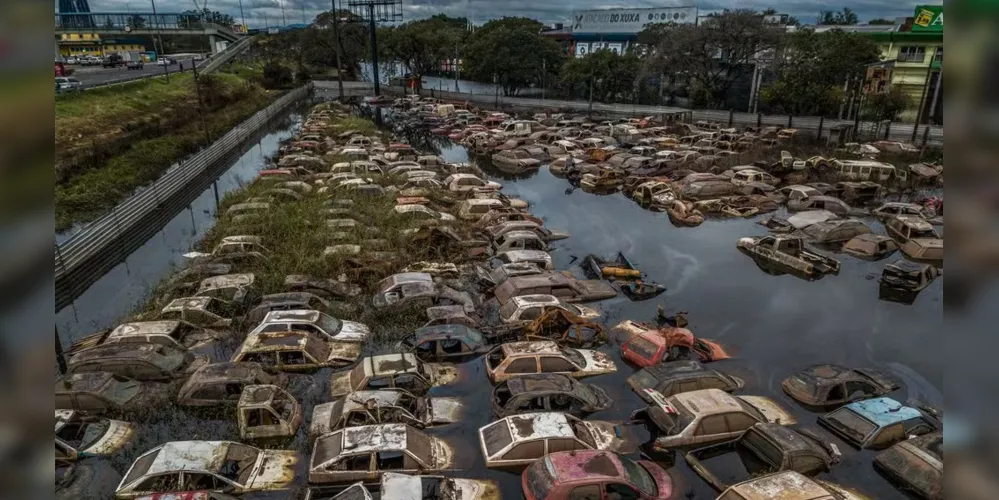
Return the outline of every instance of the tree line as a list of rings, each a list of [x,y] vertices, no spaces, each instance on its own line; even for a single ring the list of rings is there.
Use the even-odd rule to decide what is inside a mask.
[[[452,61],[459,61],[461,79],[497,84],[505,95],[516,95],[528,89],[545,89],[548,95],[595,101],[646,104],[671,104],[679,101],[698,108],[747,110],[754,107],[762,112],[836,116],[847,95],[859,92],[869,65],[880,62],[880,49],[864,35],[834,29],[820,33],[807,29],[787,30],[784,24],[770,24],[763,19],[775,11],[739,10],[724,11],[694,24],[649,24],[623,54],[602,49],[579,57],[569,53],[569,44],[542,35],[543,23],[529,18],[505,17],[475,27],[466,19],[440,15],[376,29],[380,64],[399,67],[412,76],[444,75]],[[335,43],[330,30],[332,13],[318,15],[314,23],[296,36],[295,48],[301,64],[335,65]],[[342,11],[340,24],[341,64],[348,73],[358,75],[362,64],[370,60],[367,26]],[[908,104],[904,95],[894,90],[887,95],[870,99],[869,113],[885,119],[895,118]],[[856,24],[857,15],[848,8],[840,12],[820,12],[819,24]],[[285,58],[290,52],[279,48]]]

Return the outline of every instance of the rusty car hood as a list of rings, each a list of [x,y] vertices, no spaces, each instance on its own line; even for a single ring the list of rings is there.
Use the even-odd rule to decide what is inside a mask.
[[[259,490],[279,489],[288,485],[294,480],[295,474],[294,466],[298,460],[295,452],[282,450],[261,450],[255,473],[251,478],[247,487],[248,489]]]
[[[432,386],[440,386],[449,384],[457,380],[458,376],[457,369],[453,366],[435,363],[425,363],[424,365],[428,373],[430,373],[432,378]]]
[[[362,323],[343,320],[341,322],[342,326],[339,332],[332,336],[333,340],[344,342],[353,342],[364,343],[370,334],[370,330],[368,326]]]
[[[616,372],[617,368],[614,362],[610,357],[603,353],[598,351],[585,349],[577,349],[576,351],[583,357],[587,364],[582,368],[582,373],[589,375],[603,374]]]
[[[464,408],[460,398],[448,397],[430,397],[427,402],[428,410],[428,414],[424,419],[426,424],[442,424],[458,422],[463,412]]]

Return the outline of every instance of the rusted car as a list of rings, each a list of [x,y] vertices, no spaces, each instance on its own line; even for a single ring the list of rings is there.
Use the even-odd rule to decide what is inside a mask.
[[[308,482],[314,484],[350,483],[357,481],[369,482],[379,479],[383,472],[420,473],[442,471],[453,467],[454,451],[447,442],[404,424],[381,424],[346,428],[325,435],[315,440],[309,465]]]
[[[794,471],[784,471],[751,479],[727,488],[718,498],[724,500],[736,499],[743,500],[772,500],[777,497],[783,500],[865,500],[865,497],[837,485],[823,481],[812,479]]]
[[[501,306],[499,312],[500,318],[503,323],[510,325],[520,324],[525,325],[539,318],[549,309],[561,309],[583,319],[592,320],[600,317],[600,313],[594,309],[576,304],[571,304],[551,295],[536,294],[516,296],[512,297]]]
[[[874,458],[874,468],[884,475],[906,492],[925,500],[944,500],[943,481],[943,433],[938,431],[897,443],[888,449],[880,452]]]
[[[188,350],[203,346],[215,340],[221,335],[217,332],[197,327],[182,321],[141,321],[121,324],[110,330],[105,330],[85,337],[76,342],[65,352],[68,356],[84,350],[101,345],[116,343],[148,343],[162,345],[179,350]]]
[[[476,266],[475,271],[481,285],[488,291],[511,277],[546,273],[546,271],[534,263],[525,262],[510,264],[502,264],[490,269],[480,266]]]
[[[812,224],[802,229],[802,233],[811,240],[817,243],[838,243],[845,242],[853,238],[862,234],[869,234],[872,230],[863,222],[856,219],[834,219]]]
[[[793,374],[782,381],[782,389],[795,400],[811,408],[828,410],[850,402],[882,396],[899,388],[899,384],[880,372],[868,369],[853,369],[831,364],[823,364],[808,367]]]
[[[514,174],[524,173],[534,171],[540,167],[541,161],[529,149],[519,147],[514,149],[501,150],[491,156],[491,164],[497,169],[503,172]],[[538,154],[544,151],[537,147]]]
[[[55,410],[55,461],[74,461],[96,456],[109,456],[120,450],[132,439],[134,432],[134,426],[127,422],[93,416],[77,410]]]
[[[380,490],[380,500],[411,500],[415,492],[422,492],[422,498],[437,498],[451,500],[499,500],[500,496],[498,484],[494,481],[447,477],[435,475],[413,475],[388,472],[382,474]]]
[[[172,441],[159,446],[139,456],[132,465],[118,486],[115,495],[117,499],[128,499],[156,493],[180,493],[200,491],[223,491],[234,494],[286,489],[294,479],[295,473],[294,466],[297,461],[295,452],[282,450],[266,450],[231,441]]]
[[[820,196],[810,196],[794,200],[787,201],[787,207],[789,211],[827,210],[838,215],[846,215],[854,212],[854,209],[845,202],[835,197],[818,195]]]
[[[492,349],[484,358],[487,375],[493,383],[498,383],[519,375],[541,373],[560,373],[579,378],[615,372],[617,367],[609,356],[599,351],[559,347],[557,343],[548,341],[506,343]]]
[[[728,179],[722,180],[712,180],[696,181],[683,184],[680,190],[679,195],[685,199],[696,200],[710,199],[728,196],[734,193],[736,188]]]
[[[569,234],[565,232],[548,230],[544,225],[528,220],[522,220],[516,221],[510,220],[486,227],[484,232],[488,235],[489,239],[494,240],[503,235],[512,231],[531,231],[537,234],[541,239],[547,243],[568,238]]]
[[[255,275],[250,273],[213,276],[202,280],[195,295],[201,297],[212,297],[227,303],[240,305],[244,307],[254,299],[255,291]]]
[[[502,188],[502,184],[491,181],[486,181],[472,174],[453,174],[444,179],[444,183],[448,190],[456,192],[463,193],[481,189],[498,190]]]
[[[939,274],[939,270],[928,264],[919,264],[903,259],[899,259],[887,265],[879,278],[879,286],[887,291],[910,292],[919,292],[926,288]]]
[[[490,248],[494,254],[516,250],[549,251],[548,245],[535,232],[527,230],[519,230],[517,231],[511,231],[501,235],[492,240]]]
[[[914,203],[892,202],[887,202],[872,210],[871,214],[883,222],[885,222],[896,216],[913,216],[929,220],[931,216],[923,206]]]
[[[621,346],[622,356],[625,360],[641,367],[648,367],[659,363],[683,359],[689,354],[695,355],[702,361],[706,362],[726,359],[730,356],[721,345],[709,340],[695,338],[692,332],[686,328],[670,327],[655,329],[641,323],[626,320],[613,327],[614,332],[626,332],[631,335]]]
[[[523,328],[522,337],[532,341],[541,340],[553,341],[561,345],[572,347],[592,347],[606,342],[607,337],[602,326],[598,323],[559,308],[548,308],[538,318]]]
[[[422,362],[412,353],[378,355],[364,358],[350,371],[334,373],[330,380],[331,396],[335,398],[344,396],[352,392],[393,388],[403,389],[415,395],[421,396],[426,394],[431,387],[446,385],[457,379],[457,372],[454,367]]]
[[[608,498],[625,498],[637,500],[665,500],[674,498],[674,489],[671,477],[668,472],[654,462],[643,460],[634,461],[616,453],[605,451],[563,451],[552,453],[528,466],[522,474],[522,489],[527,500],[555,500],[600,499],[605,491]]]
[[[297,432],[303,418],[301,405],[288,393],[283,389],[275,385],[248,385],[244,387],[237,406],[237,419],[241,440],[267,440],[293,437]]]
[[[920,217],[912,216],[897,216],[888,220],[885,224],[886,232],[899,246],[903,253],[913,259],[925,261],[942,261],[944,256],[943,241],[931,225]]]
[[[500,304],[504,304],[513,297],[529,295],[552,295],[566,302],[584,302],[604,300],[615,297],[617,293],[610,284],[602,280],[580,280],[559,272],[549,272],[547,273],[510,277],[498,285],[493,292]]]
[[[272,332],[250,333],[232,357],[232,362],[254,362],[283,371],[311,371],[327,367],[342,367],[354,363],[360,355],[361,347],[358,343],[332,341],[315,333],[303,331],[280,331]]]
[[[641,419],[649,421],[656,429],[657,436],[652,446],[653,452],[664,452],[677,448],[690,448],[734,439],[755,424],[763,422],[792,425],[796,420],[778,404],[769,398],[757,396],[732,396],[719,389],[706,389],[676,394],[667,398],[652,390],[645,391],[654,402],[645,409],[638,410],[632,414],[632,420]]]
[[[898,250],[898,245],[890,238],[886,236],[869,233],[865,233],[857,236],[851,239],[844,244],[842,248],[843,252],[860,259],[874,261],[886,258]]]
[[[676,196],[671,185],[666,182],[653,180],[644,182],[638,185],[632,192],[632,198],[640,205],[649,206],[662,209],[676,199]]]
[[[792,470],[807,476],[813,476],[830,470],[832,465],[839,461],[840,455],[835,445],[823,442],[811,432],[800,432],[782,425],[758,422],[734,440],[689,451],[685,455],[685,460],[693,470],[718,491],[723,491],[734,483],[776,472]],[[723,465],[738,462],[734,477],[731,468]],[[724,474],[716,474],[716,467],[725,470]]]
[[[166,385],[150,382],[142,382],[105,372],[86,372],[59,376],[55,381],[54,402],[55,410],[80,410],[94,413],[143,411],[147,406],[166,403],[168,399]]]
[[[280,387],[288,387],[288,376],[258,363],[238,363],[224,362],[205,365],[193,373],[180,389],[177,398],[177,404],[183,406],[198,406],[237,405],[244,388],[253,385],[272,385]]]
[[[549,453],[560,451],[608,450],[624,453],[638,451],[627,429],[613,422],[585,420],[560,412],[541,412],[508,416],[479,429],[480,445],[487,467],[518,470]]]
[[[185,297],[172,300],[162,309],[159,315],[159,319],[184,321],[203,328],[226,328],[232,325],[232,317],[237,313],[238,309],[235,305],[210,297]]]
[[[789,272],[809,280],[817,279],[827,274],[838,274],[841,265],[839,261],[805,249],[804,241],[799,237],[787,236],[765,236],[763,237],[748,237],[740,238],[736,245],[739,250],[753,259],[759,266],[771,269],[776,273],[784,273]]]
[[[578,381],[564,374],[544,374],[530,374],[514,377],[497,385],[492,391],[492,402],[493,412],[500,417],[523,413],[543,411],[559,411],[582,417],[586,414],[607,409],[614,402],[604,390],[596,386]]]
[[[629,376],[626,382],[632,390],[648,403],[654,403],[647,391],[651,390],[665,397],[671,396],[679,393],[705,389],[718,389],[731,393],[744,387],[745,383],[741,378],[707,367],[697,361],[690,360],[666,362],[648,366]]]
[[[250,333],[293,331],[303,331],[313,333],[332,341],[364,343],[370,335],[370,328],[362,323],[344,320],[340,320],[320,311],[312,310],[295,309],[269,312],[262,320]]]
[[[928,407],[914,407],[906,406],[891,398],[882,397],[850,403],[819,417],[818,423],[858,449],[883,449],[914,436],[920,436],[942,429],[942,423],[936,410]]]
[[[414,333],[403,338],[397,345],[398,350],[405,352],[411,352],[417,355],[421,361],[429,362],[438,361],[462,361],[486,352],[490,349],[487,339],[478,330],[459,324],[447,324],[435,326],[417,328]]]
[[[259,324],[268,313],[275,311],[300,310],[327,310],[331,307],[331,303],[325,299],[307,292],[285,292],[281,293],[263,295],[243,316],[242,323],[248,327],[254,327]]]
[[[472,298],[468,293],[455,290],[441,283],[435,283],[432,276],[426,273],[398,273],[379,282],[376,292],[371,302],[375,308],[386,308],[390,306],[400,308],[411,306],[420,306],[424,308],[433,305],[461,305],[470,313],[475,311],[475,305]]]
[[[352,392],[329,403],[323,403],[315,406],[309,429],[309,435],[315,438],[333,431],[355,426],[396,423],[406,424],[421,429],[427,427],[457,422],[464,412],[464,408],[459,398],[445,397],[417,397],[401,388]]]
[[[495,257],[500,263],[504,264],[527,263],[533,263],[546,270],[553,270],[554,266],[551,256],[548,252],[537,250],[512,250],[497,254]]]
[[[139,381],[167,381],[185,377],[209,362],[207,356],[195,355],[188,351],[182,351],[157,344],[143,343],[113,343],[95,347],[78,353],[69,358],[68,365],[70,373],[106,372]]]
[[[542,228],[544,224],[543,220],[523,210],[511,207],[499,207],[492,208],[478,219],[477,225],[481,227],[489,227],[506,222],[515,221],[526,221],[531,222]]]

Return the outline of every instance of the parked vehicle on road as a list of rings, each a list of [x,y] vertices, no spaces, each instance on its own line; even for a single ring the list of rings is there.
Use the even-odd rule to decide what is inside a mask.
[[[80,90],[83,88],[83,84],[77,79],[73,77],[57,76],[55,79],[55,87],[57,92]]]

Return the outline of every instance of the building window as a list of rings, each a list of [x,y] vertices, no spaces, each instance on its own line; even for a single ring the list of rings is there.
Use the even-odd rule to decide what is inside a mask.
[[[900,62],[909,62],[922,63],[925,59],[925,47],[919,46],[904,46],[900,47],[897,60]]]
[[[938,63],[942,63],[943,61],[943,54],[944,48],[941,44],[938,48],[937,46],[934,57],[934,62]]]

